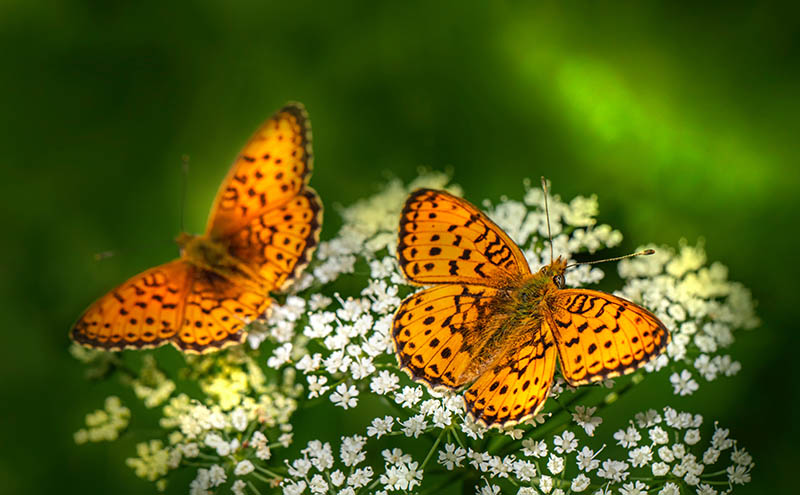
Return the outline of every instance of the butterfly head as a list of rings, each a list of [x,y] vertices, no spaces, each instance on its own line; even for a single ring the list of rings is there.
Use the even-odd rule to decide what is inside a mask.
[[[565,287],[565,280],[564,275],[567,265],[567,261],[560,256],[549,264],[542,267],[539,272],[542,275],[548,280],[551,280],[559,289]]]

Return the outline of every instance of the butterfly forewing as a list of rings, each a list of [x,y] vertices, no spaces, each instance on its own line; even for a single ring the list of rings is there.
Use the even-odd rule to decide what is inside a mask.
[[[427,189],[421,189],[412,193],[405,203],[400,222],[398,250],[398,258],[401,269],[409,280],[418,284],[449,283],[463,283],[499,287],[530,272],[527,262],[516,244],[486,216],[469,203],[446,192]]]
[[[299,194],[309,180],[313,164],[311,145],[311,128],[305,109],[299,103],[290,103],[280,110],[262,125],[242,150],[220,188],[209,218],[207,233],[213,238],[228,236],[241,229],[266,210],[281,206]]]

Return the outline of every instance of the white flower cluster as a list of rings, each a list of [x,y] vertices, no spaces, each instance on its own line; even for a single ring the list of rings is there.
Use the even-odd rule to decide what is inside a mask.
[[[643,495],[648,493],[662,495],[678,495],[688,489],[701,495],[715,495],[729,492],[734,486],[750,482],[750,472],[754,465],[751,457],[745,450],[737,448],[735,441],[729,438],[729,431],[715,424],[709,442],[703,445],[700,430],[704,418],[665,407],[662,414],[652,409],[636,415],[627,427],[614,433],[613,437],[628,455],[623,460],[599,457],[603,448],[596,451],[587,445],[581,445],[575,433],[568,430],[545,439],[526,438],[519,453],[500,456],[447,443],[439,452],[438,462],[448,471],[465,466],[465,461],[480,473],[484,481],[479,490],[481,494],[495,494],[507,489],[504,479],[519,487],[517,492],[522,495],[580,493],[613,493],[625,495]]]
[[[79,430],[74,434],[74,441],[78,444],[89,442],[112,441],[118,438],[120,431],[124,430],[128,425],[130,417],[130,411],[127,407],[123,406],[120,399],[116,396],[110,396],[105,399],[104,409],[97,410],[86,415],[85,421],[86,427]]]
[[[307,487],[312,494],[321,494],[333,492],[345,495],[353,495],[372,481],[375,475],[371,466],[357,467],[366,460],[366,453],[363,449],[367,439],[357,435],[349,437],[341,437],[341,442],[338,463],[330,444],[315,440],[308,443],[307,447],[301,450],[302,457],[287,463],[289,475],[280,482],[284,495],[299,495],[306,492]],[[412,488],[417,485],[410,485],[407,480],[403,489]],[[408,480],[408,470],[401,475]],[[387,473],[381,475],[381,479],[390,472],[387,467]],[[395,470],[391,476],[400,475]]]
[[[457,392],[439,393],[411,381],[398,368],[390,334],[393,316],[403,297],[410,292],[394,257],[399,213],[409,192],[418,187],[446,188],[448,179],[442,174],[425,174],[407,188],[395,180],[384,190],[341,211],[345,224],[334,238],[321,243],[313,262],[280,305],[273,305],[268,320],[250,325],[247,346],[188,360],[187,378],[196,381],[204,395],[200,401],[175,391],[175,384],[149,360],[132,382],[137,396],[151,407],[162,404],[164,438],[142,443],[128,463],[141,477],[163,484],[169,471],[185,465],[198,469],[190,490],[194,495],[214,492],[255,493],[279,483],[286,495],[416,491],[438,475],[481,480],[475,489],[491,495],[517,487],[520,495],[580,493],[671,494],[688,486],[702,495],[716,494],[721,482],[731,486],[749,481],[752,459],[727,438],[727,431],[716,428],[709,447],[699,451],[702,418],[666,408],[661,414],[652,409],[635,417],[628,427],[613,434],[614,443],[627,451],[622,459],[600,458],[603,448],[580,443],[602,431],[604,403],[579,403],[580,397],[557,375],[545,412],[511,428],[492,433],[466,415],[463,397]],[[652,369],[686,362],[707,380],[735,373],[741,365],[717,351],[732,342],[732,330],[757,324],[750,295],[741,285],[728,281],[724,268],[716,263],[706,268],[702,249],[683,246],[679,252],[659,248],[654,256],[632,259],[620,264],[620,273],[627,282],[621,294],[653,310],[671,330],[674,339],[665,356],[648,366]],[[621,234],[607,225],[597,225],[598,199],[579,197],[565,203],[554,195],[549,202],[554,253],[568,259],[577,252],[593,252],[620,244]],[[543,192],[529,186],[522,202],[504,198],[497,204],[484,203],[489,216],[519,244],[534,270],[550,261]],[[356,435],[340,437],[338,458],[328,442],[313,440],[290,462],[279,449],[292,444],[292,414],[301,404],[364,411],[365,403],[383,405],[368,412],[370,419]],[[567,286],[582,286],[599,282],[605,274],[597,266],[581,265],[565,274]],[[417,458],[395,447],[366,449],[397,438],[430,445],[427,456]],[[698,387],[691,370],[677,367],[670,379],[678,394],[690,394]],[[731,449],[731,465],[721,469],[723,453]],[[601,384],[614,389],[613,380]]]
[[[701,243],[692,247],[682,241],[679,251],[666,247],[643,246],[656,249],[655,255],[624,260],[619,263],[619,274],[627,281],[619,295],[641,302],[663,321],[672,334],[665,353],[647,365],[648,370],[658,370],[673,362],[675,369],[670,378],[676,395],[690,395],[699,389],[699,383],[694,379],[696,373],[709,382],[720,376],[733,376],[740,370],[741,364],[722,352],[734,342],[734,331],[741,328],[752,329],[759,324],[750,291],[739,283],[728,280],[728,270],[721,264],[716,262],[706,267],[707,259]],[[694,372],[690,371],[686,366],[693,366]]]

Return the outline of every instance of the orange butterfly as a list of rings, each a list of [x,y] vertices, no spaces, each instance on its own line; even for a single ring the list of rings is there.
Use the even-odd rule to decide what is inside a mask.
[[[418,285],[434,285],[403,300],[394,318],[392,333],[399,364],[412,378],[435,388],[458,389],[472,382],[464,395],[468,412],[474,420],[486,426],[511,426],[538,413],[548,397],[558,354],[562,376],[573,387],[632,372],[660,353],[670,339],[667,329],[652,313],[630,301],[595,290],[563,288],[566,263],[560,257],[533,274],[519,248],[502,230],[472,204],[442,191],[423,189],[413,192],[405,203],[400,222],[397,254],[400,266],[408,281]]]
[[[262,315],[271,303],[268,292],[286,288],[304,269],[318,243],[322,217],[322,204],[316,192],[307,185],[312,170],[311,131],[307,113],[300,103],[290,103],[264,123],[242,150],[222,184],[213,205],[205,234],[197,237],[183,232],[177,238],[182,257],[135,276],[99,299],[87,309],[70,331],[71,338],[84,346],[114,351],[130,348],[150,348],[170,343],[183,352],[200,353],[214,351],[243,341],[246,335],[243,328],[249,321]]]

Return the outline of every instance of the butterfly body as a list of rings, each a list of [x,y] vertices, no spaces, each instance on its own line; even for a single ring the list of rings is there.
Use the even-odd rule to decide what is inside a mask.
[[[312,165],[310,122],[302,105],[290,102],[261,126],[239,154],[220,188],[210,213],[206,232],[198,236],[182,233],[176,238],[181,254],[179,258],[136,275],[97,300],[81,315],[70,331],[70,338],[84,346],[114,351],[157,347],[169,343],[185,353],[202,353],[214,351],[243,341],[246,336],[244,325],[264,314],[272,302],[269,292],[285,288],[295,280],[309,261],[318,243],[322,219],[322,205],[316,192],[308,186]]]
[[[564,288],[565,259],[558,258],[533,274],[522,252],[502,230],[470,203],[442,191],[419,189],[408,198],[400,220],[398,259],[403,274],[414,284],[431,286],[404,299],[393,320],[392,335],[399,364],[412,378],[435,388],[458,390],[466,387],[464,397],[468,413],[478,422],[492,426],[513,425],[537,413],[545,403],[552,385],[556,361],[566,382],[577,386],[628,373],[657,355],[670,339],[664,325],[650,312],[629,301],[599,291]]]
[[[213,273],[225,279],[235,279],[241,285],[260,291],[268,291],[271,285],[269,281],[264,279],[250,266],[245,262],[229,253],[224,243],[212,240],[208,235],[198,236],[185,233],[181,233],[176,240],[180,247],[181,257],[202,271]]]

